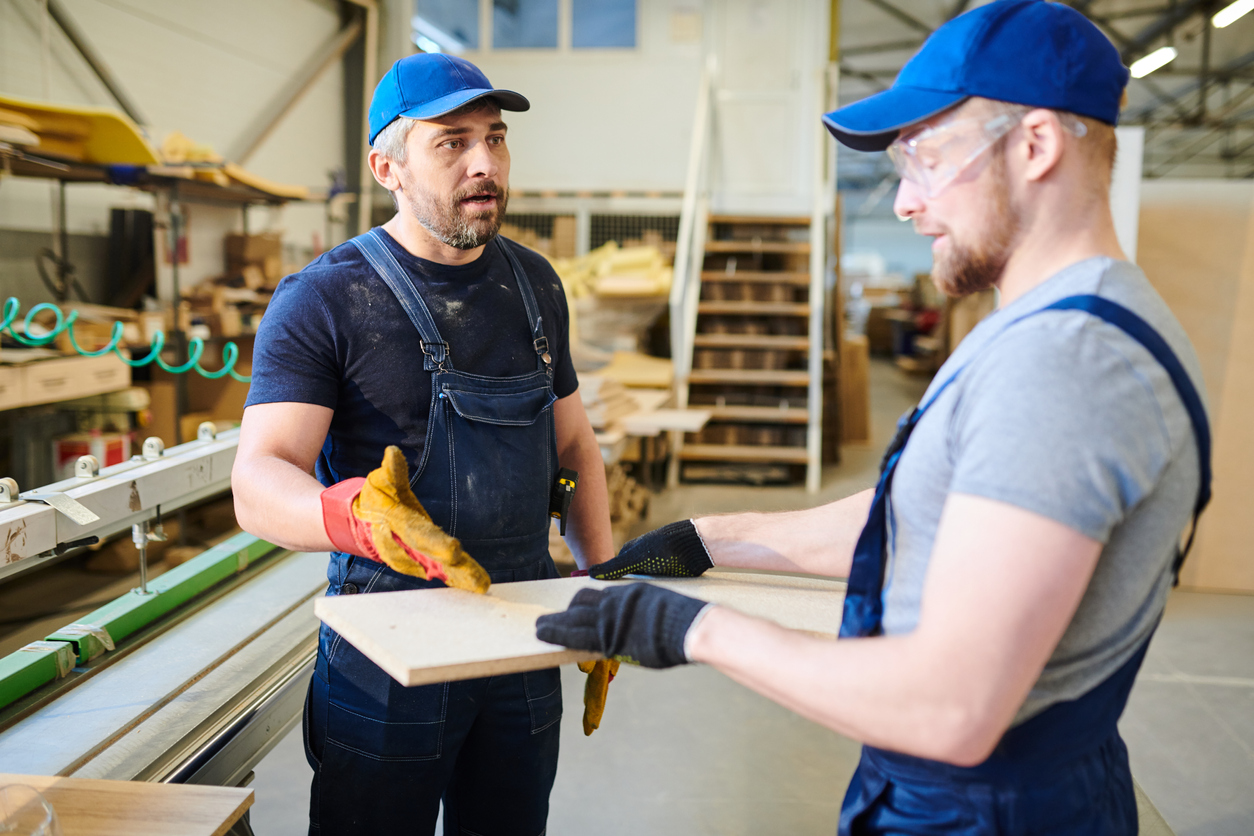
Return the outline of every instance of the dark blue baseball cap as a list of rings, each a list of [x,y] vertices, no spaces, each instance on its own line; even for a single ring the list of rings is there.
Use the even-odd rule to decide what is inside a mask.
[[[400,116],[418,119],[431,119],[448,113],[476,99],[491,96],[502,110],[527,111],[531,105],[525,97],[513,91],[494,89],[484,74],[471,63],[459,57],[435,53],[420,53],[398,60],[381,79],[374,92],[369,110],[369,142],[373,143],[378,133]]]
[[[840,142],[858,151],[885,150],[902,130],[975,96],[1029,106],[1065,111],[1116,125],[1122,96],[1130,74],[1114,45],[1091,21],[1069,6],[1044,0],[996,0],[950,20],[930,35],[921,48],[902,69],[890,89],[824,115],[825,125]]]

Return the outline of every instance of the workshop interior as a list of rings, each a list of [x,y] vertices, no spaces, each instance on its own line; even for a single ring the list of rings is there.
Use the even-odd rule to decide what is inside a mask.
[[[0,0],[0,823],[0,831],[27,834],[293,834],[309,832],[311,766],[305,718],[324,623],[407,686],[528,669],[516,660],[535,653],[532,633],[496,640],[486,617],[415,615],[328,593],[328,550],[285,548],[240,526],[231,478],[269,306],[303,269],[394,218],[398,205],[371,169],[372,103],[396,62],[415,56],[453,56],[530,103],[503,111],[512,163],[499,235],[536,254],[560,279],[570,334],[535,340],[542,371],[560,340],[578,377],[577,396],[599,446],[613,550],[654,529],[702,515],[806,509],[876,487],[885,450],[952,354],[999,305],[997,289],[949,297],[933,282],[933,245],[894,204],[905,185],[890,152],[851,150],[821,117],[886,90],[938,28],[986,5],[974,0]],[[1246,504],[1254,486],[1254,60],[1254,0],[1065,0],[1107,38],[1130,73],[1120,111],[1109,201],[1119,245],[1165,302],[1196,350],[1213,440],[1213,493],[1122,715],[1142,834],[1217,835],[1254,833],[1254,519]],[[603,715],[580,717],[589,658],[561,655],[563,741],[548,809],[548,834],[835,834],[860,745],[699,664],[662,672],[627,664],[600,686]],[[845,583],[776,573],[719,601],[814,634],[836,637]],[[539,499],[550,509],[548,553],[563,580],[583,570],[566,532],[580,493],[603,484],[562,464]],[[442,644],[449,652],[416,673],[410,656]]]

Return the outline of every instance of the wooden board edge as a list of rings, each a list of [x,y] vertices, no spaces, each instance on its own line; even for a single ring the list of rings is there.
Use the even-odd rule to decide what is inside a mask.
[[[252,806],[255,800],[255,791],[244,787],[240,787],[237,789],[247,789],[247,794],[240,802],[232,813],[230,819],[224,822],[213,832],[212,836],[226,836],[234,826]]]
[[[536,671],[579,662],[600,660],[604,657],[599,653],[566,649],[556,649],[552,652],[515,658],[476,661],[413,671],[405,670],[403,676],[398,676],[391,671],[387,671],[395,680],[408,687]]]

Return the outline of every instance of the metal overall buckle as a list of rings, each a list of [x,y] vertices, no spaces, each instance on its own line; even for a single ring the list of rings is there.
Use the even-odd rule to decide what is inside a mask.
[[[438,371],[445,371],[445,365],[449,352],[449,347],[448,343],[443,341],[435,342],[430,342],[420,338],[420,346],[424,355],[430,359],[432,363],[436,364]],[[437,346],[443,349],[437,353],[428,349],[429,346],[433,347]]]
[[[551,364],[551,356],[549,352],[549,347],[547,337],[542,336],[532,341],[536,352],[547,366]]]

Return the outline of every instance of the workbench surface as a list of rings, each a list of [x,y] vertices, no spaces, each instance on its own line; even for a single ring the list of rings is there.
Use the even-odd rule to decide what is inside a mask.
[[[0,785],[23,784],[38,790],[53,807],[65,836],[221,836],[253,804],[254,794],[250,789],[181,784],[170,784],[9,774],[0,773]]]

